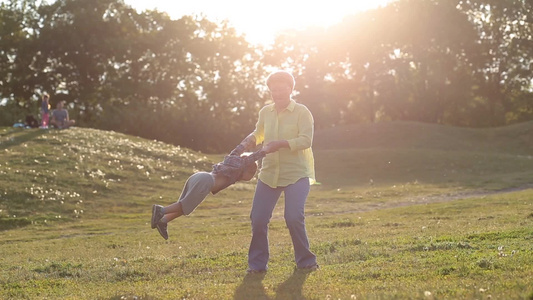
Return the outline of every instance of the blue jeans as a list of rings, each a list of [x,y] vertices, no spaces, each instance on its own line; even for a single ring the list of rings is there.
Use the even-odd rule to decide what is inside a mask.
[[[316,255],[311,252],[305,226],[304,206],[310,189],[309,179],[307,177],[299,180],[296,183],[283,187],[272,188],[259,180],[256,187],[251,214],[252,232],[252,239],[249,250],[248,259],[249,268],[256,270],[266,270],[269,258],[268,231],[268,226],[275,206],[282,192],[285,192],[285,208],[284,215],[285,221],[290,233],[294,249],[295,262],[298,268],[308,267],[316,264]]]

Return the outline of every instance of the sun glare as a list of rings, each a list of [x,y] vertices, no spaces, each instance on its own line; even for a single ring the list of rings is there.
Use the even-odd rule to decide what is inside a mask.
[[[248,41],[259,44],[271,44],[277,32],[289,29],[304,29],[310,27],[326,27],[336,24],[348,15],[385,5],[392,0],[377,0],[371,1],[353,0],[349,1],[343,0],[314,1],[294,0],[273,0],[255,5],[247,0],[229,0],[225,1],[215,0],[180,1],[152,0],[125,0],[126,3],[131,5],[138,10],[155,9],[166,12],[173,18],[179,18],[184,15],[203,15],[214,21],[228,20],[233,27],[240,33],[245,34]]]

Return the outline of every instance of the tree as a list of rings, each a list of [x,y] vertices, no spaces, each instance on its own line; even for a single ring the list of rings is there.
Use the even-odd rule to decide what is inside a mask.
[[[37,5],[35,0],[31,1],[15,1],[13,0],[0,3],[0,98],[15,110],[20,112],[14,118],[22,118],[22,115],[30,113],[37,107],[31,102],[40,98],[34,94],[35,90],[42,89],[41,79],[35,71],[39,68],[34,59],[34,54],[38,46],[38,39],[35,32],[38,30],[37,15]],[[9,118],[5,119],[10,123],[15,120]]]
[[[476,58],[476,81],[479,88],[479,100],[486,105],[489,115],[484,125],[503,125],[510,121],[525,121],[533,116],[533,112],[531,103],[533,88],[533,2],[526,0],[469,0],[467,1],[458,1],[458,8],[469,14],[471,22],[476,26],[478,33],[477,42],[483,47]]]
[[[328,40],[328,31],[317,28],[307,28],[309,29],[298,31],[296,30],[284,32],[277,37],[273,46],[265,51],[264,57],[265,63],[269,65],[273,69],[285,68],[291,71],[296,78],[295,94],[294,98],[299,102],[305,104],[314,115],[315,124],[315,128],[318,129],[331,126],[338,123],[344,108],[342,100],[335,91],[332,75],[336,70],[331,57],[328,57],[328,48],[326,47]]]

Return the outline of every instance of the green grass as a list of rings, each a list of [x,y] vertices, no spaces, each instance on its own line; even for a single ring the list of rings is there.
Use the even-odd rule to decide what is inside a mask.
[[[208,170],[222,155],[206,155],[186,149],[115,133],[80,128],[58,131],[0,129],[0,270],[0,298],[5,299],[495,299],[533,299],[533,179],[530,139],[521,139],[523,133],[531,133],[532,123],[493,129],[473,130],[408,123],[352,127],[359,135],[347,136],[345,129],[338,128],[337,136],[362,141],[358,144],[340,143],[337,149],[318,132],[315,147],[318,185],[312,187],[306,209],[306,219],[312,250],[317,254],[321,269],[311,274],[294,272],[292,245],[283,218],[283,199],[277,204],[270,227],[270,269],[265,276],[245,276],[246,258],[250,235],[249,215],[255,182],[239,183],[207,199],[191,216],[180,218],[169,225],[170,240],[165,241],[148,225],[152,203],[168,204],[176,200],[187,177],[196,170]],[[443,149],[433,142],[431,147],[421,147],[407,137],[422,139],[421,131],[447,145],[470,143],[468,147],[458,146]]]
[[[319,131],[315,135],[315,149],[333,149],[346,148],[369,149],[375,148],[396,149],[425,149],[447,151],[497,153],[533,156],[533,121],[496,128],[485,128],[479,129],[454,127],[423,123],[394,121],[396,122],[383,122],[376,124],[353,125],[336,127]]]

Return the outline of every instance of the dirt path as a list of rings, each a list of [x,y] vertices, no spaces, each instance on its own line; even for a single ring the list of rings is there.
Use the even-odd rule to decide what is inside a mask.
[[[469,198],[473,198],[503,194],[521,191],[533,188],[533,184],[528,184],[520,187],[508,188],[500,190],[494,191],[471,191],[467,192],[453,193],[441,195],[437,195],[420,197],[416,202],[421,204],[430,203],[435,203],[446,202],[456,200]]]
[[[531,189],[533,189],[533,184],[528,184],[523,186],[511,188],[503,189],[495,191],[471,191],[467,192],[451,193],[436,195],[424,196],[410,197],[402,201],[394,202],[382,203],[359,209],[356,211],[367,211],[379,209],[383,209],[406,206],[416,205],[423,204],[440,203],[463,199],[483,197],[488,196],[499,195]]]

